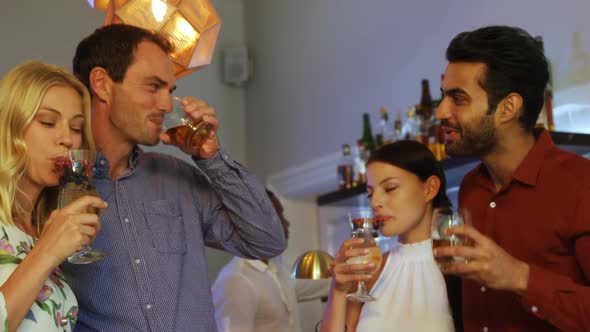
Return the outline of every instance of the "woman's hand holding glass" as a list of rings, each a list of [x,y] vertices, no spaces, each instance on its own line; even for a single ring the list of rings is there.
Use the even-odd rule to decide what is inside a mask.
[[[98,215],[94,213],[85,212],[94,209],[103,209],[108,206],[102,199],[92,196],[84,196],[67,205],[63,208],[54,210],[50,215],[44,226],[39,239],[35,246],[40,252],[45,254],[49,259],[48,263],[55,267],[60,264],[73,254],[79,250],[93,242],[100,229],[100,224]]]
[[[367,302],[376,300],[366,291],[365,281],[373,279],[373,275],[379,268],[381,264],[381,253],[377,243],[377,235],[378,223],[374,220],[371,210],[359,210],[349,212],[349,219],[352,230],[351,234],[352,238],[343,242],[336,255],[334,270],[334,274],[335,286],[338,291],[345,292],[349,291],[354,282],[358,282],[356,292],[346,295],[349,300],[361,302]]]
[[[372,274],[377,268],[374,263],[348,264],[347,262],[349,259],[367,255],[369,254],[369,249],[362,247],[365,239],[355,238],[344,240],[334,258],[333,277],[335,284],[336,290],[347,293],[356,282],[363,281],[367,281],[372,279]]]

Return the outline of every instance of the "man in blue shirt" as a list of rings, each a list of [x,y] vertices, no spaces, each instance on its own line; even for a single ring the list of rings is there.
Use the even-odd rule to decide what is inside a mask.
[[[286,243],[280,221],[261,184],[249,170],[229,157],[219,145],[216,135],[218,123],[214,109],[204,101],[191,97],[182,98],[183,109],[194,119],[210,123],[212,130],[198,146],[179,146],[182,151],[192,156],[194,166],[168,155],[143,152],[137,144],[155,145],[161,141],[171,145],[171,138],[162,131],[162,117],[172,109],[172,92],[175,88],[170,43],[161,36],[137,27],[126,25],[110,25],[99,29],[79,43],[73,62],[74,73],[89,87],[92,97],[92,127],[99,156],[94,174],[99,195],[110,205],[101,214],[102,229],[92,246],[106,253],[106,258],[89,265],[63,264],[63,270],[79,301],[80,313],[76,331],[216,331],[205,253],[205,245],[247,258],[262,259],[276,256],[285,249]]]

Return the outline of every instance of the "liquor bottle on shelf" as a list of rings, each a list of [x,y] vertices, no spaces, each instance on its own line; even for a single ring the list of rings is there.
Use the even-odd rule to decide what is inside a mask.
[[[363,116],[363,134],[361,138],[362,141],[367,152],[370,153],[375,150],[375,141],[372,132],[370,120],[369,113],[364,113]]]
[[[550,131],[555,131],[555,126],[553,116],[553,86],[551,68],[551,62],[547,59],[549,70],[549,79],[545,91],[544,99],[544,103],[537,120],[537,127],[544,127]],[[537,47],[538,47],[540,51],[544,53],[544,42],[541,36],[536,36]]]
[[[353,187],[360,185],[365,184],[367,180],[366,171],[366,163],[368,159],[368,153],[365,148],[362,140],[359,139],[354,150],[354,156],[353,179]]]
[[[402,139],[403,139],[402,132],[402,123],[401,114],[399,111],[396,116],[396,120],[393,123],[393,139],[391,140],[396,141]]]
[[[433,135],[432,125],[433,119],[433,102],[432,97],[430,93],[429,82],[426,78],[421,81],[421,92],[420,103],[416,106],[419,111],[419,115],[418,119],[420,123],[416,140],[428,146]]]
[[[339,163],[337,167],[338,183],[338,189],[341,190],[348,189],[352,188],[353,180],[353,160],[352,158],[349,144],[343,144],[342,149],[342,155]]]
[[[428,146],[435,156],[437,160],[441,160],[446,159],[446,154],[444,142],[445,142],[444,137],[444,133],[441,126],[439,122],[437,122],[432,126],[434,134],[430,139],[432,143]]]
[[[429,142],[430,132],[430,127],[429,122],[425,119],[420,117],[417,119],[419,123],[417,135],[416,138],[417,141],[427,146],[428,146]]]
[[[425,122],[429,122],[432,117],[434,108],[433,107],[433,102],[432,97],[430,92],[429,83],[428,79],[423,79],[421,82],[422,92],[421,90],[420,105],[420,111],[421,115]]]
[[[555,125],[553,115],[553,90],[551,85],[551,81],[550,80],[545,91],[545,100],[544,105],[545,113],[547,120],[547,129],[550,131],[555,131]]]
[[[388,113],[388,109],[384,107],[380,107],[380,120],[378,130],[375,136],[376,146],[377,148],[390,143],[393,141],[393,136],[392,132],[390,128]]]
[[[420,129],[421,123],[417,108],[414,106],[410,106],[407,112],[407,121],[403,124],[402,129],[402,139],[411,140],[419,140]]]

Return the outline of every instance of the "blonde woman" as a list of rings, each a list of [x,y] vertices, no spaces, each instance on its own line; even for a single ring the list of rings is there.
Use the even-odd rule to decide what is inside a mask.
[[[106,203],[96,197],[84,197],[60,210],[52,211],[56,201],[58,177],[53,164],[52,158],[73,148],[92,147],[89,119],[89,95],[84,86],[72,75],[57,67],[32,60],[10,70],[0,83],[0,331],[72,331],[77,318],[77,301],[57,266],[81,247],[92,242],[100,227],[98,216],[94,214],[80,213],[90,206],[105,209]]]

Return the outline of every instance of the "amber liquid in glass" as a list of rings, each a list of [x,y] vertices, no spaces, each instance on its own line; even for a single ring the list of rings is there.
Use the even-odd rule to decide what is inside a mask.
[[[433,239],[433,249],[435,249],[441,247],[450,247],[452,242],[448,239]],[[435,257],[435,260],[438,264],[443,266],[449,264],[453,262],[453,257]]]
[[[451,247],[464,245],[465,246],[470,246],[472,242],[460,236],[455,236],[451,239],[448,238],[444,239],[433,239],[433,249],[441,247]],[[458,256],[454,256],[450,257],[435,257],[435,260],[439,266],[444,266],[450,264],[454,262],[464,262],[466,258]]]
[[[168,129],[166,132],[171,138],[173,144],[177,145],[192,146],[200,146],[203,140],[208,134],[211,128],[210,124],[202,122],[186,124]]]
[[[365,244],[358,247],[359,248],[365,247],[370,251],[367,255],[352,257],[345,261],[348,264],[365,264],[372,263],[375,265],[373,270],[369,271],[370,275],[371,274],[375,273],[379,268],[382,262],[382,255],[379,247],[369,245]]]

